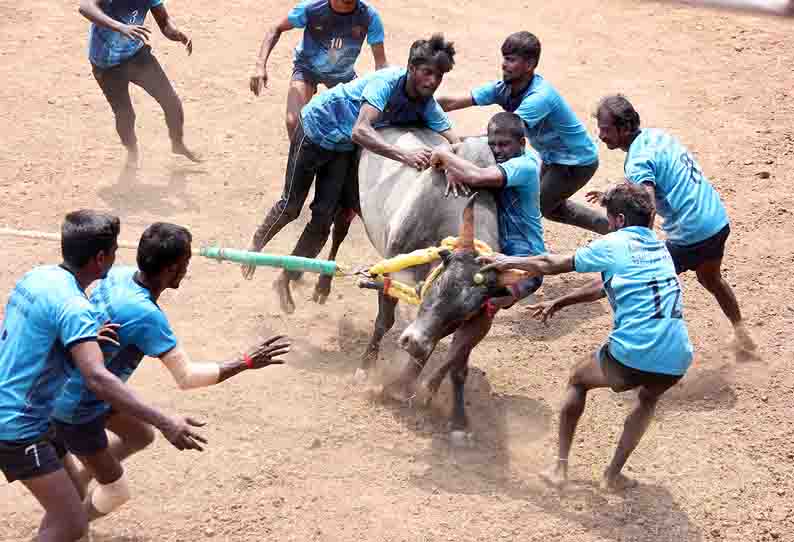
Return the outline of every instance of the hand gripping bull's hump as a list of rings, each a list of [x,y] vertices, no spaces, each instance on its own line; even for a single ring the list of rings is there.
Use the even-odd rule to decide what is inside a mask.
[[[463,209],[466,203],[466,198],[445,197],[446,181],[443,173],[432,169],[421,172],[363,149],[359,166],[359,187],[361,214],[370,241],[382,256],[388,257],[439,244],[445,237],[458,235]],[[475,229],[476,237],[494,247],[498,247],[498,220],[495,200],[490,192],[482,190],[476,202]],[[380,134],[391,144],[404,148],[412,148],[422,145],[433,147],[448,144],[440,135],[427,129],[386,128]],[[486,138],[467,138],[457,153],[481,166],[491,165],[495,163]]]

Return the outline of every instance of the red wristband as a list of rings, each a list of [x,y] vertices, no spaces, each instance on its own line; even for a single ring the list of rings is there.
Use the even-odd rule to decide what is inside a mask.
[[[253,362],[249,355],[247,353],[243,355],[243,360],[245,364],[249,369],[253,369]]]

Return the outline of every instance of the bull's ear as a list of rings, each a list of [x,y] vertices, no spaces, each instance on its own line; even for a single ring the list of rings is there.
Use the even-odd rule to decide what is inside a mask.
[[[439,255],[442,261],[442,262],[445,266],[449,264],[451,260],[452,254],[448,249],[443,249],[439,251]]]

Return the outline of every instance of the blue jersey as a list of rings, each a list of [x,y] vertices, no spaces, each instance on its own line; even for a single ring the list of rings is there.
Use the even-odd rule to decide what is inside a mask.
[[[376,71],[353,81],[336,87],[314,97],[303,109],[301,113],[303,129],[307,137],[317,145],[332,151],[348,151],[353,149],[352,131],[363,103],[367,103],[382,112],[381,119],[375,124],[376,129],[387,126],[425,126],[437,132],[443,132],[451,129],[451,122],[434,98],[412,100],[406,93],[405,88],[408,71],[404,68],[389,68]]]
[[[90,28],[89,39],[89,59],[94,66],[104,69],[118,65],[135,55],[144,45],[143,41],[128,38],[118,32],[92,23]],[[99,4],[102,11],[111,18],[124,24],[131,25],[142,25],[150,9],[163,5],[163,0],[104,0]]]
[[[527,89],[520,95],[513,97],[511,93],[511,87],[502,81],[488,83],[471,91],[472,99],[475,105],[483,106],[497,104],[507,111],[517,114],[524,122],[527,136],[531,145],[539,154],[545,164],[588,165],[595,163],[598,158],[597,148],[584,126],[555,88],[539,75],[535,74]]]
[[[65,352],[80,342],[96,339],[98,328],[97,315],[73,274],[60,266],[43,266],[30,271],[17,283],[8,300],[0,333],[0,441],[26,440],[42,436],[48,429],[53,400],[66,379],[64,363]]]
[[[613,232],[576,251],[575,256],[575,269],[579,272],[601,272],[604,288],[614,313],[614,327],[609,339],[609,351],[621,363],[642,371],[672,375],[683,375],[691,363],[693,351],[682,314],[681,290],[672,259],[664,243],[658,239],[652,229],[634,226]]]
[[[103,345],[107,369],[126,382],[138,366],[144,356],[159,357],[176,347],[177,340],[164,313],[152,298],[150,291],[135,280],[135,267],[113,268],[106,278],[102,280],[92,293],[91,301],[99,312],[102,319],[120,325],[118,331],[120,347]],[[105,413],[110,406],[99,399],[86,387],[80,371],[68,366],[68,379],[56,401],[52,417],[59,421],[74,424],[86,423]]]
[[[698,243],[716,234],[729,223],[727,213],[717,193],[704,175],[691,153],[672,136],[659,129],[643,129],[629,147],[624,166],[626,178],[633,183],[652,183],[655,189],[657,213],[664,219],[663,228],[669,242],[678,245],[689,245]]]
[[[318,80],[332,84],[348,82],[356,77],[354,65],[360,53],[365,36],[369,45],[384,43],[385,38],[383,25],[380,16],[374,8],[363,1],[359,0],[355,9],[349,13],[338,13],[332,9],[330,0],[308,0],[299,4],[290,11],[287,19],[296,28],[305,28],[302,41],[295,50],[295,65],[313,74]]]
[[[542,254],[546,252],[544,243],[542,219],[539,200],[540,191],[539,184],[539,161],[533,153],[529,152],[497,165],[504,173],[505,185],[498,195],[499,207],[499,234],[502,253],[511,256],[525,256]]]

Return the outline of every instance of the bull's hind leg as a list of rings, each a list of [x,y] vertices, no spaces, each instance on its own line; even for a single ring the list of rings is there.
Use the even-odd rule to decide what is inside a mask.
[[[339,248],[349,232],[350,226],[355,216],[355,212],[349,209],[341,208],[337,210],[334,220],[332,235],[332,246],[328,257],[332,261],[336,259]],[[333,276],[329,275],[321,275],[316,283],[312,300],[320,304],[324,304],[330,294]]]
[[[454,444],[456,440],[465,440],[467,434],[467,430],[469,426],[465,410],[465,401],[464,392],[465,384],[469,371],[467,358],[466,362],[454,368],[450,374],[453,387],[453,391],[454,401],[451,422],[451,438]]]
[[[392,328],[395,322],[395,313],[398,301],[380,292],[378,294],[378,302],[379,308],[372,337],[368,346],[362,357],[362,363],[360,368],[356,372],[357,377],[363,379],[367,379],[367,372],[374,364],[377,360],[379,353],[380,344],[384,335]]]

